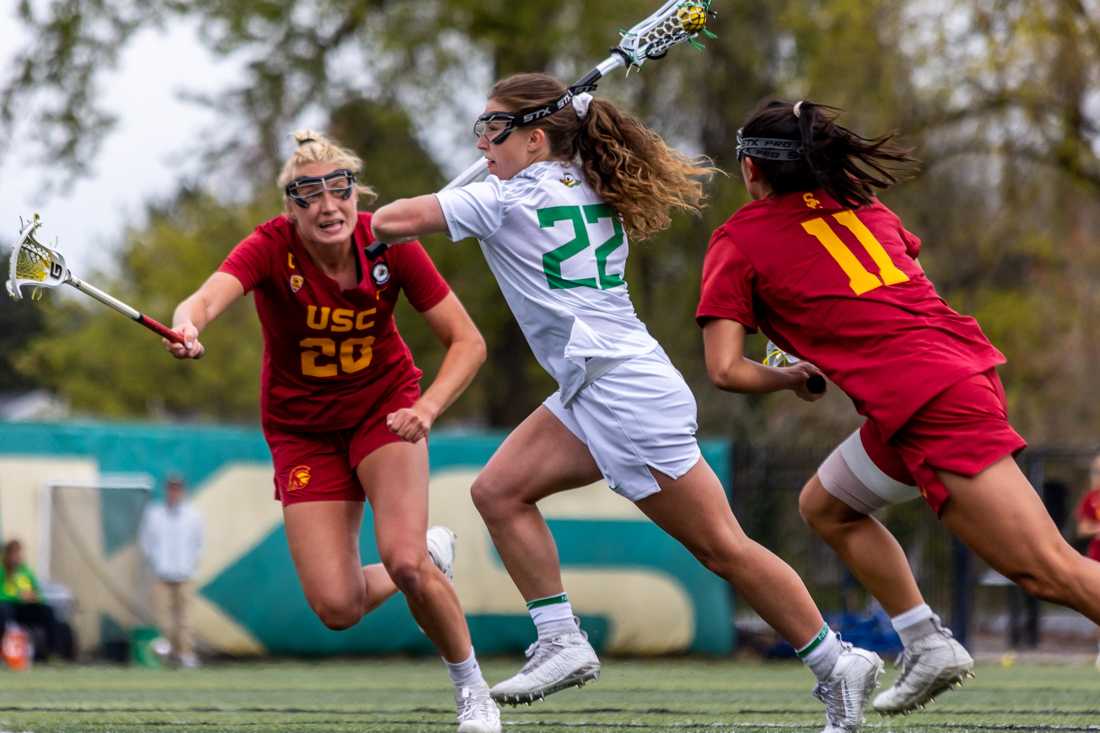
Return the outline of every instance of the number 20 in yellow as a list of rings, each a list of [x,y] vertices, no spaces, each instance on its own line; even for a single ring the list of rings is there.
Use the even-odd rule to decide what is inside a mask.
[[[877,275],[867,270],[833,230],[824,217],[813,219],[802,223],[803,229],[818,240],[849,278],[849,285],[857,296],[886,285],[893,285],[908,281],[909,277],[895,265],[882,245],[853,211],[843,211],[831,216],[842,226],[851,232],[879,269]]]
[[[315,377],[334,377],[341,373],[350,374],[363,370],[370,365],[373,355],[372,345],[376,339],[372,336],[360,338],[348,338],[338,342],[330,338],[308,338],[300,341],[301,353],[301,370],[304,375]]]

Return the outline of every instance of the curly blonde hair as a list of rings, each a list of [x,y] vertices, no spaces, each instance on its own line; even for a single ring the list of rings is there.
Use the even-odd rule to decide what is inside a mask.
[[[553,157],[568,160],[579,158],[587,183],[620,215],[631,241],[641,241],[671,226],[671,211],[676,209],[698,213],[705,204],[704,181],[719,171],[707,157],[689,157],[671,147],[655,132],[607,100],[593,99],[583,120],[569,107],[530,125],[545,130]],[[567,91],[567,87],[552,76],[539,73],[526,73],[511,76],[496,82],[489,97],[513,112],[553,103]]]
[[[313,163],[327,163],[350,170],[358,176],[363,166],[362,160],[351,150],[342,146],[323,134],[309,129],[302,129],[291,134],[297,144],[296,148],[286,160],[277,181],[280,192],[284,190],[287,184],[296,177],[296,173],[300,167]],[[375,191],[365,184],[356,183],[356,195],[367,198],[367,203],[373,202],[377,197]]]

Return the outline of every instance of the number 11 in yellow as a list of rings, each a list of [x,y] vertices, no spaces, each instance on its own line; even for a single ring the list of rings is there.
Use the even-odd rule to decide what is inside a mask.
[[[857,296],[886,285],[893,285],[908,281],[909,277],[892,261],[883,246],[853,211],[844,211],[833,215],[834,219],[853,234],[878,268],[878,275],[868,271],[834,231],[824,217],[816,218],[802,223],[803,229],[818,240],[849,278],[849,285]]]

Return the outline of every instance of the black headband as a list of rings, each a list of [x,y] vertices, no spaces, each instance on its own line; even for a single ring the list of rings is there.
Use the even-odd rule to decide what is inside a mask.
[[[803,159],[803,148],[800,140],[794,140],[778,138],[743,137],[742,130],[738,130],[736,151],[738,160],[742,159],[746,156],[771,160],[784,161],[797,161]]]

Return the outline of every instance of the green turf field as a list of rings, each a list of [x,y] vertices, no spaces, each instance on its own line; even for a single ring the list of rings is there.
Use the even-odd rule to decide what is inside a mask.
[[[318,731],[369,733],[455,730],[450,687],[440,663],[430,660],[366,660],[224,664],[188,671],[111,667],[40,666],[27,673],[0,672],[0,732],[143,731],[263,732]],[[546,732],[747,731],[819,731],[823,723],[822,707],[809,695],[813,679],[798,664],[684,660],[632,661],[608,659],[600,681],[581,690],[568,690],[536,705],[504,710],[505,730]],[[965,688],[949,693],[927,711],[906,717],[888,719],[869,714],[866,731],[1100,731],[1100,674],[1091,666],[985,666]],[[514,669],[515,662],[495,660],[484,665],[490,680],[498,680]]]

